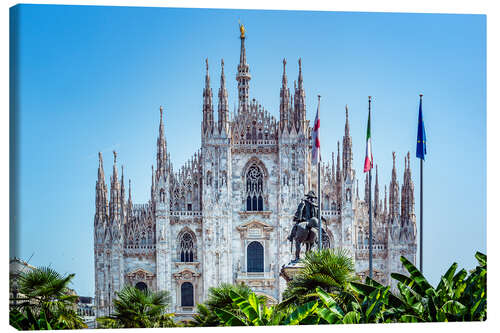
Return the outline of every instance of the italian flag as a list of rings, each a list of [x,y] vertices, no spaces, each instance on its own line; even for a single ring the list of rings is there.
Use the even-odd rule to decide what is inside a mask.
[[[371,135],[370,114],[370,110],[369,110],[366,141],[366,152],[364,166],[364,172],[367,172],[373,168],[373,160],[371,142]]]
[[[320,127],[319,108],[319,99],[318,102],[318,107],[315,119],[314,124],[312,135],[312,164],[318,164],[319,161],[320,147],[319,131]]]

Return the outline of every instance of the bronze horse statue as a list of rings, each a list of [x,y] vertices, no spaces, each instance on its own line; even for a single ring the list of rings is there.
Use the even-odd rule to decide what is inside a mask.
[[[292,262],[298,262],[300,255],[301,248],[302,244],[306,244],[306,248],[305,253],[311,250],[315,243],[317,243],[317,236],[319,229],[318,219],[316,217],[312,217],[307,221],[298,222],[295,234],[291,242],[295,241],[295,258]]]

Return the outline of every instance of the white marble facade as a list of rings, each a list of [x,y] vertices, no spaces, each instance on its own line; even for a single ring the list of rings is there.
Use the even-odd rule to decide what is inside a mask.
[[[115,152],[109,199],[104,174],[102,157],[99,152],[98,179],[96,183],[96,209],[94,225],[95,293],[97,317],[112,313],[112,300],[116,292],[128,284],[152,290],[168,290],[172,298],[171,311],[187,319],[195,309],[195,305],[207,297],[208,289],[222,282],[247,284],[257,293],[266,295],[273,301],[280,301],[286,283],[279,275],[280,268],[293,258],[287,238],[292,226],[292,217],[298,204],[306,192],[317,187],[317,167],[311,165],[311,128],[306,116],[301,60],[299,58],[299,76],[290,94],[284,60],[279,112],[280,120],[276,119],[255,100],[249,98],[249,82],[251,78],[245,52],[245,35],[241,33],[240,62],[236,78],[239,92],[237,113],[230,120],[223,62],[218,93],[217,122],[214,117],[213,96],[207,62],[201,126],[201,149],[175,173],[168,154],[161,109],[157,146],[156,167],[152,167],[151,199],[145,204],[132,204],[130,182],[126,196],[123,176],[118,176]],[[324,245],[349,249],[354,256],[358,275],[368,275],[368,197],[366,179],[364,199],[360,198],[358,182],[352,164],[352,143],[349,131],[348,112],[346,108],[345,134],[330,162],[322,164],[322,215],[327,219]],[[402,254],[415,263],[416,257],[416,232],[413,185],[409,163],[409,153],[405,158],[404,180],[400,188],[396,175],[396,157],[393,153],[394,162],[391,182],[384,192],[384,200],[380,195],[377,168],[374,177],[373,262],[374,278],[383,283],[391,283],[389,272],[404,272],[399,259]]]

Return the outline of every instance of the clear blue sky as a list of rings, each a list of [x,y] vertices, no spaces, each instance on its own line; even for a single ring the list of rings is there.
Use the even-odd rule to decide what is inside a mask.
[[[401,185],[405,153],[410,150],[418,221],[419,201],[418,163],[415,153],[419,92],[424,94],[424,113],[429,151],[425,165],[425,207],[424,272],[434,284],[453,262],[470,269],[475,266],[474,251],[486,251],[486,17],[482,15],[460,15],[217,10],[150,8],[54,6],[26,5],[17,7],[19,52],[18,63],[17,151],[20,163],[16,166],[20,181],[16,194],[19,199],[17,218],[20,240],[14,254],[26,260],[34,253],[30,263],[34,265],[50,265],[59,271],[76,273],[73,286],[81,295],[94,295],[93,224],[95,192],[99,151],[103,152],[107,180],[112,171],[112,149],[118,150],[118,164],[125,164],[125,179],[132,178],[133,202],[142,203],[149,199],[151,167],[154,163],[160,104],[165,108],[167,147],[176,170],[200,147],[200,130],[205,61],[208,56],[215,102],[220,74],[220,59],[224,58],[231,111],[238,95],[235,77],[239,53],[238,18],[247,28],[247,58],[252,76],[249,93],[278,118],[283,56],[288,60],[287,71],[290,86],[298,73],[297,58],[302,57],[308,119],[314,119],[318,93],[322,95],[322,155],[329,159],[344,131],[344,105],[349,104],[355,168],[363,191],[363,171],[368,95],[372,95],[372,136],[374,161],[379,167],[381,184],[390,182],[393,150],[397,155],[398,177]]]

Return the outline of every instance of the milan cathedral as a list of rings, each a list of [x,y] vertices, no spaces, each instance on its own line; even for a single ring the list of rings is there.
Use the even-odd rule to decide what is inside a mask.
[[[292,228],[295,209],[306,192],[317,187],[317,167],[311,164],[311,129],[307,118],[301,59],[298,60],[299,73],[291,94],[284,61],[278,120],[254,99],[249,98],[250,68],[246,58],[244,29],[241,28],[240,62],[237,68],[238,105],[234,116],[230,118],[223,59],[221,66],[217,113],[215,120],[210,74],[207,61],[203,99],[201,133],[201,149],[175,173],[168,153],[161,107],[157,144],[156,167],[152,166],[151,197],[147,203],[137,204],[132,201],[130,179],[127,196],[122,169],[119,178],[115,153],[109,196],[100,152],[96,188],[96,207],[94,224],[95,296],[98,317],[112,313],[114,294],[128,284],[143,289],[169,291],[172,299],[169,310],[181,318],[188,318],[194,313],[196,304],[205,301],[210,287],[223,283],[245,283],[258,294],[266,295],[271,301],[278,302],[286,286],[285,280],[279,277],[281,267],[289,263],[294,256],[287,238]],[[345,130],[341,144],[337,144],[336,156],[332,153],[331,162],[321,164],[321,203],[324,222],[323,246],[347,249],[354,257],[357,274],[363,278],[368,275],[368,178],[365,178],[365,192],[362,200],[359,195],[358,182],[352,164],[353,158],[348,113],[345,109]],[[376,167],[373,210],[373,278],[382,283],[391,284],[390,272],[405,272],[399,259],[401,255],[416,262],[416,226],[414,206],[414,187],[411,176],[409,152],[404,159],[404,175],[401,188],[397,178],[395,153],[393,153],[392,179],[388,187],[384,187],[383,200]]]

